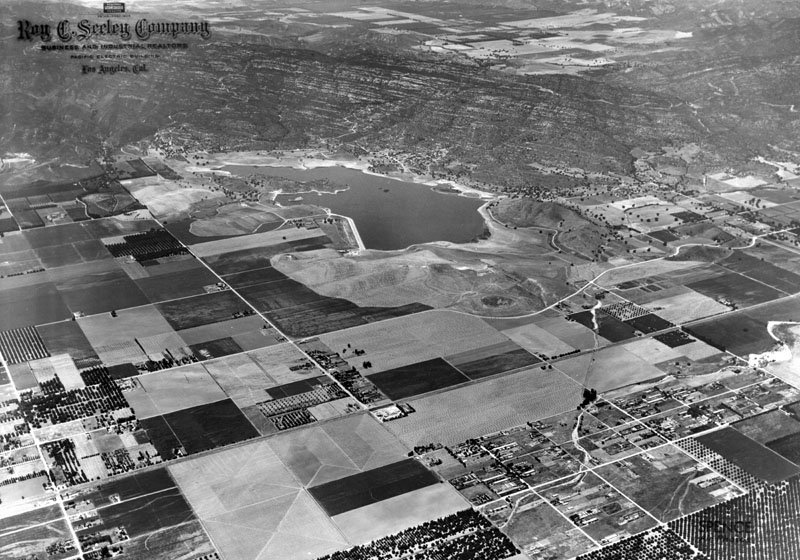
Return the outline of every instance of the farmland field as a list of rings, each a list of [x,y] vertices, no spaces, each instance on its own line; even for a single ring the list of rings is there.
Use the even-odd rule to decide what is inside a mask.
[[[502,333],[521,346],[530,352],[535,353],[539,353],[549,357],[571,352],[574,348],[537,324],[529,324],[503,330]]]
[[[653,365],[627,350],[622,345],[599,350],[592,354],[586,354],[558,362],[556,367],[568,375],[578,383],[595,389],[599,392],[609,391],[623,386],[664,377],[664,373]]]
[[[347,543],[331,522],[296,480],[265,441],[257,441],[173,465],[170,470],[224,557],[240,560],[254,560],[258,558],[284,558],[291,560],[318,556],[346,547]]]
[[[376,468],[401,460],[406,456],[407,450],[380,424],[368,414],[347,416],[333,421],[299,430],[290,434],[280,435],[269,440],[269,445],[292,472],[299,482],[305,486],[314,486],[342,478],[359,472]]]
[[[71,312],[65,303],[62,295],[53,283],[48,281],[42,275],[40,283],[30,285],[4,289],[0,291],[0,306],[4,310],[0,317],[0,331],[37,325],[64,320],[71,317]],[[5,284],[6,279],[2,279]]]
[[[251,313],[252,309],[232,291],[225,291],[217,292],[160,303],[154,306],[163,316],[170,325],[177,331],[233,319],[235,314],[244,312]]]
[[[178,298],[204,294],[204,286],[215,285],[219,281],[215,275],[205,267],[202,267],[134,280],[136,284],[152,304]]]
[[[767,331],[767,321],[754,318],[745,312],[738,312],[715,319],[710,319],[684,328],[687,332],[704,342],[717,348],[726,350],[746,358],[748,354],[766,352],[776,343]]]
[[[581,387],[558,370],[545,370],[535,367],[530,369],[414,400],[409,402],[416,412],[403,418],[387,423],[386,427],[395,434],[409,447],[437,442],[447,445],[457,444],[467,439],[554,415],[574,408],[581,400]]]
[[[762,283],[732,272],[727,272],[723,275],[686,284],[689,288],[713,299],[722,297],[728,299],[741,307],[748,306],[777,299],[786,294]]]
[[[176,411],[163,415],[163,417],[188,454],[191,454],[227,445],[255,437],[260,435],[231,400],[227,399]]]
[[[446,361],[473,380],[521,368],[539,363],[540,359],[518,346],[513,342],[509,341],[445,357]]]
[[[363,544],[432,520],[452,514],[465,508],[468,502],[448,484],[434,484],[346,512],[332,517],[333,521],[351,544]]]
[[[99,358],[76,321],[64,321],[38,327],[37,330],[43,340],[45,346],[51,355],[68,353],[77,364],[91,364]]]
[[[698,441],[750,474],[771,484],[787,479],[800,473],[800,468],[747,436],[731,428],[722,429],[697,437]]]
[[[223,278],[229,285],[236,289],[242,288],[251,285],[267,283],[274,281],[286,279],[286,275],[269,266],[258,268],[225,276]]]
[[[325,296],[321,296],[309,288],[298,282],[287,278],[266,283],[250,285],[237,290],[243,298],[261,312],[267,312],[328,300]]]
[[[369,375],[366,377],[392,400],[403,399],[467,382],[470,380],[456,369],[440,358],[433,359]]]
[[[425,487],[439,483],[439,479],[414,459],[408,459],[312,487],[309,491],[330,517],[344,513]]]
[[[197,559],[201,560],[215,553],[214,547],[200,522],[195,520],[167,527],[132,539],[123,543],[124,557],[137,560],[170,560],[174,559],[189,560]]]
[[[220,255],[228,257],[234,254],[253,249],[260,250],[266,248],[273,249],[272,254],[292,251],[286,248],[284,244],[297,242],[308,243],[312,240],[316,243],[324,243],[330,241],[320,229],[291,228],[224,239],[192,245],[192,253],[202,258],[207,258],[209,263],[217,271],[216,267],[212,264],[216,260],[208,258]]]
[[[444,356],[456,354],[492,345],[509,342],[507,338],[478,318],[448,311],[429,311],[408,316],[343,330],[320,336],[320,340],[352,365],[359,367],[365,359],[371,362],[370,374]],[[356,356],[355,349],[365,353]]]
[[[163,415],[180,410],[219,401],[228,398],[225,393],[201,364],[191,364],[186,366],[140,375],[133,380],[140,386],[137,390],[125,392],[125,398],[136,411],[139,418],[146,418],[150,416]]]

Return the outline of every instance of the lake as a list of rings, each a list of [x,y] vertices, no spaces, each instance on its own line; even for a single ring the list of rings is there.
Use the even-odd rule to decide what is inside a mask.
[[[450,194],[437,193],[429,186],[370,175],[357,170],[340,167],[327,167],[305,170],[281,167],[230,165],[221,168],[238,175],[257,174],[287,178],[298,181],[325,179],[350,188],[336,193],[308,193],[279,195],[276,201],[282,205],[311,204],[331,209],[332,213],[347,216],[354,220],[365,246],[370,249],[387,250],[404,249],[411,245],[436,241],[469,242],[484,232],[484,222],[477,210],[482,204],[481,200]]]

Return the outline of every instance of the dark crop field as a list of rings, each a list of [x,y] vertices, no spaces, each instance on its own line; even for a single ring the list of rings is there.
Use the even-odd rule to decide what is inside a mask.
[[[17,364],[46,357],[50,355],[39,333],[35,327],[27,327],[16,329],[0,332],[0,352],[9,365]]]
[[[246,312],[252,312],[251,308],[232,291],[222,291],[160,303],[155,305],[158,310],[175,330],[185,329],[232,319],[235,313]]]
[[[205,359],[209,359],[222,357],[241,352],[243,349],[230,337],[226,337],[220,339],[194,344],[189,346],[194,354]]]
[[[751,353],[760,353],[768,350],[776,343],[769,335],[767,331],[767,322],[753,318],[742,312],[729,314],[722,317],[684,327],[686,332],[703,341],[721,350],[727,350],[737,355],[745,357]]]
[[[60,321],[71,317],[71,313],[53,282],[42,282],[42,283],[2,290],[0,288],[0,307],[4,310],[0,316],[0,331]]]
[[[285,334],[290,337],[301,338],[312,336],[378,321],[407,315],[432,309],[428,305],[415,303],[397,307],[360,307],[348,300],[331,298],[318,302],[272,312],[266,312],[265,316]]]
[[[44,267],[47,269],[70,265],[79,264],[83,262],[83,260],[78,252],[72,244],[63,244],[44,247],[35,250],[36,255]]]
[[[698,437],[697,440],[752,475],[766,482],[773,484],[800,474],[800,468],[776,453],[734,429],[725,427],[721,430],[715,431]]]
[[[234,288],[242,288],[250,285],[261,284],[278,280],[282,280],[288,277],[272,267],[268,266],[260,268],[238,273],[231,274],[224,277],[225,281]]]
[[[366,376],[373,383],[392,400],[403,399],[467,382],[468,378],[441,358],[437,358],[426,361],[389,370]]]
[[[62,518],[61,508],[56,504],[52,505],[11,516],[0,519],[0,535],[32,526],[37,525]]]
[[[330,517],[435,484],[440,480],[414,458],[401,461],[307,489],[323,508]]]
[[[800,433],[795,433],[768,442],[766,446],[773,451],[796,464],[800,464]]]
[[[195,519],[193,512],[180,491],[176,486],[172,488],[107,506],[98,510],[98,514],[106,528],[119,527],[124,527],[129,537],[133,538]],[[96,527],[89,528],[77,531],[78,535],[89,534],[97,531]]]
[[[738,251],[718,263],[722,266],[732,271],[741,273],[775,288],[791,294],[797,292],[800,285],[800,276],[766,261],[760,259],[740,251]]]
[[[191,454],[246,440],[260,435],[257,431],[230,399],[220,401],[189,408],[164,415],[164,419],[182,444],[188,454]]]
[[[632,326],[605,313],[596,313],[596,319],[599,327],[598,331],[599,335],[612,342],[619,342],[636,337],[636,331]],[[594,330],[594,325],[591,311],[586,310],[569,315],[567,319],[573,320],[590,329]]]
[[[202,267],[134,280],[135,283],[152,303],[157,303],[173,299],[205,294],[204,286],[215,284],[219,281],[215,275],[205,267]]]
[[[63,300],[71,312],[82,312],[89,315],[136,307],[150,303],[146,296],[139,290],[135,283],[120,270],[108,272],[85,278],[84,287],[64,289],[58,286]]]
[[[470,378],[474,380],[532,365],[540,362],[540,359],[521,348],[519,349],[488,357],[462,364],[456,365],[457,369]]]
[[[773,300],[782,297],[784,294],[769,286],[733,272],[727,272],[722,275],[686,284],[687,287],[713,299],[726,298],[740,307],[749,306]]]
[[[102,482],[95,486],[80,492],[79,496],[75,497],[73,501],[89,500],[94,507],[101,507],[115,503],[109,498],[115,494],[119,496],[119,500],[125,501],[141,497],[177,486],[169,474],[166,468],[158,468]],[[67,506],[69,501],[65,500]]]
[[[330,299],[315,292],[304,285],[294,280],[287,278],[286,279],[248,286],[237,290],[245,299],[261,312],[272,311],[293,307]]]
[[[329,245],[330,240],[326,237],[314,237],[314,238],[294,240],[265,247],[261,247],[226,253],[224,254],[206,257],[206,261],[214,271],[221,275],[226,275],[271,266],[270,260],[272,256],[284,253],[306,251],[322,249]]]
[[[49,324],[38,327],[37,330],[43,341],[45,346],[51,355],[67,353],[78,363],[93,363],[99,358],[83,332],[75,321],[68,320]]]
[[[163,416],[153,416],[148,418],[139,420],[141,426],[145,431],[161,457],[165,460],[170,460],[176,457],[176,451],[181,447],[181,443],[177,438]]]
[[[50,246],[62,245],[75,242],[91,240],[95,237],[79,223],[71,223],[35,229],[28,231],[24,234],[33,249],[38,249]]]
[[[654,314],[648,314],[643,316],[630,319],[625,322],[633,327],[637,330],[645,334],[656,332],[673,327],[674,325],[668,321]]]

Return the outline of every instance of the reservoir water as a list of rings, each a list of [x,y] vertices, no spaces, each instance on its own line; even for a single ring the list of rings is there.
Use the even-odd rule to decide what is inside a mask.
[[[276,201],[282,205],[311,204],[328,208],[334,213],[350,217],[355,222],[365,246],[370,249],[387,250],[403,249],[411,245],[435,241],[470,242],[484,231],[483,219],[477,210],[483,203],[477,199],[436,192],[429,186],[381,177],[342,167],[327,167],[304,170],[282,167],[230,165],[221,168],[241,176],[256,174],[279,177],[300,181],[326,179],[349,189],[335,193],[308,193],[279,195]]]

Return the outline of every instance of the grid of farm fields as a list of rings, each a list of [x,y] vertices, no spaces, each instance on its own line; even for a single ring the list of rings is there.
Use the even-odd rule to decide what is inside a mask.
[[[795,314],[800,300],[771,288],[760,290],[756,307],[718,309],[720,276],[738,272],[700,262],[647,274],[648,261],[640,261],[644,279],[613,278],[588,284],[547,310],[512,319],[489,319],[419,303],[390,307],[368,307],[318,293],[273,267],[275,256],[303,258],[341,243],[352,223],[331,218],[286,219],[265,233],[207,239],[175,234],[149,212],[137,211],[6,233],[0,240],[3,260],[19,264],[0,283],[0,403],[2,418],[0,552],[4,558],[284,559],[415,558],[561,559],[650,558],[664,550],[672,558],[748,558],[746,550],[797,536],[791,515],[800,495],[800,393],[783,370],[746,358],[749,352],[769,349],[757,333],[770,320]],[[754,329],[718,335],[725,323]],[[695,309],[686,322],[675,309]]]

